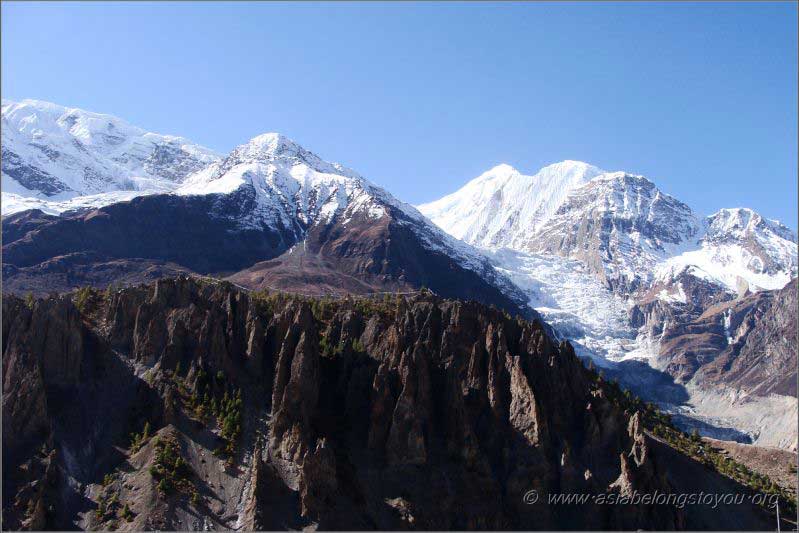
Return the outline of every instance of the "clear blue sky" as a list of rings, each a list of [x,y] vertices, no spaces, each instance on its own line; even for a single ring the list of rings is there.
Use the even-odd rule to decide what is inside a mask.
[[[153,131],[182,135],[223,153],[265,130],[285,133],[324,158],[345,163],[408,202],[419,203],[443,196],[495,164],[506,162],[528,173],[565,158],[583,160],[609,170],[623,169],[647,175],[661,187],[706,215],[721,207],[748,206],[797,228],[797,4],[520,3],[370,4],[181,3],[45,4],[2,2],[2,93],[7,99],[37,98],[115,115]]]

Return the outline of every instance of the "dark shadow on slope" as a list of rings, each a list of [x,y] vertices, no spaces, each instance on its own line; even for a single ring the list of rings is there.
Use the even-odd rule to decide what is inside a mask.
[[[629,361],[613,362],[608,361],[609,365],[601,367],[606,379],[612,380],[616,379],[623,388],[628,389],[645,401],[661,404],[678,405],[684,405],[690,397],[685,387],[675,382],[673,377],[667,373],[654,368],[642,361],[628,360]],[[587,365],[587,357],[582,360]]]
[[[750,445],[753,441],[750,435],[731,427],[715,426],[704,421],[687,415],[676,413],[672,413],[672,422],[680,429],[689,433],[696,429],[700,435],[716,439],[736,442]]]
[[[683,431],[690,432],[696,429],[701,435],[722,440],[728,440],[748,444],[752,442],[751,436],[732,427],[717,426],[703,420],[684,414],[673,412],[675,407],[684,406],[690,399],[688,392],[684,386],[675,382],[673,377],[663,371],[653,368],[644,362],[631,360],[611,364],[607,367],[602,368],[607,379],[616,379],[623,388],[629,389],[636,395],[646,401],[658,404],[671,414],[675,425]]]

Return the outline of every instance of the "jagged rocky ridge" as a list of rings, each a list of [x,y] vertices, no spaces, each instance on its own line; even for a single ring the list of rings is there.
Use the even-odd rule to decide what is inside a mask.
[[[638,415],[611,401],[605,387],[580,362],[567,342],[554,345],[538,322],[524,322],[478,304],[443,300],[430,295],[363,301],[317,301],[288,296],[244,293],[228,284],[212,284],[181,278],[106,293],[89,291],[30,301],[7,295],[3,299],[4,526],[11,528],[231,529],[336,528],[361,529],[764,529],[772,523],[765,511],[749,506],[722,507],[653,505],[546,505],[542,498],[552,492],[613,493],[689,491],[736,492],[744,489],[647,434]],[[529,506],[522,498],[534,488],[543,500]],[[211,452],[235,441],[231,457]],[[131,450],[130,432],[139,433]]]
[[[641,307],[653,315],[664,314],[659,321],[649,316],[648,324],[665,324],[657,334],[660,346],[652,364],[668,373],[690,393],[691,408],[683,411],[715,426],[737,428],[748,433],[737,440],[753,441],[760,445],[796,450],[798,437],[796,416],[797,348],[796,342],[797,322],[797,286],[795,280],[781,290],[763,291],[718,303],[692,313],[683,308],[684,315],[675,314],[675,308],[655,301]]]

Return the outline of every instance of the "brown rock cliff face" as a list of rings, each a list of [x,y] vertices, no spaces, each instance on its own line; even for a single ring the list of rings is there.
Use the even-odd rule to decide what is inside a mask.
[[[286,296],[265,297],[182,278],[85,298],[79,311],[69,295],[35,302],[31,307],[14,296],[3,300],[4,523],[8,528],[235,529],[274,529],[303,527],[367,529],[548,529],[615,528],[674,529],[708,524],[718,529],[768,527],[755,509],[688,511],[666,506],[547,505],[547,494],[565,492],[596,493],[688,489],[699,485],[734,490],[734,485],[712,472],[679,474],[693,462],[645,434],[637,417],[612,404],[566,342],[556,347],[538,323],[511,319],[494,308],[423,295],[407,299],[318,301]],[[202,414],[193,396],[232,399],[235,389],[241,398],[241,429],[229,459],[210,452],[224,444],[219,416]],[[167,441],[180,456],[171,491],[156,487]],[[129,433],[140,431],[146,420],[158,436],[131,450]],[[527,505],[523,495],[537,489],[540,500]]]
[[[758,395],[779,394],[797,397],[797,280],[793,281],[778,291],[770,291],[748,296],[745,300],[732,307],[729,312],[731,325],[737,323],[737,328],[732,330],[733,342],[704,372],[703,378],[708,384],[723,383]]]
[[[772,393],[795,397],[797,357],[796,334],[797,322],[796,279],[781,289],[750,294],[741,298],[711,305],[696,317],[670,321],[671,325],[662,335],[658,362],[670,374],[683,383],[692,381],[705,388],[728,387],[754,395],[766,396]]]

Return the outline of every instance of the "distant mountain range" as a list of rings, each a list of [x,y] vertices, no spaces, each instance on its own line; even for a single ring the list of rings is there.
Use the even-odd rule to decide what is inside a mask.
[[[261,134],[224,156],[180,138],[149,133],[110,116],[28,100],[18,103],[2,101],[3,289],[40,294],[83,286],[129,285],[181,273],[225,278],[243,287],[323,294],[406,292],[426,287],[445,297],[479,300],[528,317],[541,317],[554,328],[551,335],[572,341],[579,355],[590,358],[645,395],[689,416],[706,432],[733,430],[736,438],[785,447],[796,447],[796,338],[786,333],[797,316],[789,304],[795,291],[783,288],[798,276],[796,236],[785,226],[744,208],[726,209],[704,218],[645,178],[624,172],[607,172],[582,162],[564,160],[528,177],[506,164],[493,168],[442,199],[414,209],[346,167],[326,161],[280,134]],[[677,380],[671,387],[654,390],[640,368]]]

